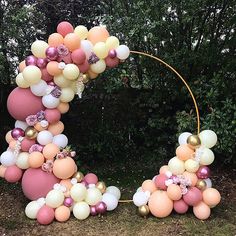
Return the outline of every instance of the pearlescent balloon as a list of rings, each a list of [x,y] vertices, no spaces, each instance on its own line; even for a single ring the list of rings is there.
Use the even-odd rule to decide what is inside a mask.
[[[55,97],[50,94],[46,95],[42,97],[42,101],[43,105],[47,108],[52,108],[50,109],[55,108],[60,104],[60,99]]]
[[[42,145],[46,145],[52,142],[53,140],[53,136],[49,131],[45,130],[42,130],[44,131],[39,132],[37,138],[38,143]]]
[[[104,202],[107,206],[107,210],[110,211],[114,210],[117,207],[118,203],[118,202],[117,198],[113,195],[109,193],[104,193],[102,197],[102,202]]]
[[[129,48],[125,45],[121,45],[116,48],[117,57],[122,60],[124,60],[128,58],[130,53],[130,52]]]
[[[141,191],[137,192],[133,195],[133,203],[138,207],[143,206],[141,205],[146,205],[148,201],[149,198],[145,192]]]
[[[68,138],[63,134],[59,134],[59,135],[54,136],[52,142],[58,146],[58,147],[65,148],[67,146],[68,142]]]
[[[30,86],[31,91],[34,95],[39,96],[44,96],[46,94],[48,85],[47,84],[44,80],[40,80],[38,83]]]
[[[37,218],[37,214],[39,210],[42,207],[36,202],[38,201],[30,201],[32,202],[28,203],[25,209],[25,213],[27,217],[31,219],[35,219]]]
[[[28,126],[28,124],[26,122],[18,120],[16,120],[15,124],[15,128],[20,128],[25,131],[25,130]]]

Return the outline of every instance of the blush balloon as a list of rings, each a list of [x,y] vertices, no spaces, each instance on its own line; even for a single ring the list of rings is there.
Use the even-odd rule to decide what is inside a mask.
[[[54,184],[58,183],[59,179],[57,178],[51,173],[44,172],[41,168],[36,169],[30,168],[25,171],[25,172],[22,179],[22,189],[24,194],[28,199],[33,200],[37,200],[38,198],[45,197],[49,191],[53,189]]]
[[[51,124],[55,123],[59,121],[61,117],[61,114],[59,110],[57,109],[46,109],[45,112],[45,117],[47,121]]]
[[[5,170],[5,174],[4,176],[7,181],[11,183],[13,183],[17,182],[21,179],[23,172],[20,168],[14,165],[15,166],[11,166],[7,167],[6,172]]]
[[[46,205],[42,206],[39,210],[37,214],[37,219],[38,223],[42,224],[43,225],[47,225],[51,223],[54,219],[55,215],[54,210]]]
[[[25,121],[26,117],[30,115],[34,115],[35,114],[41,110],[44,110],[44,107],[42,103],[41,98],[34,95],[30,90],[31,89],[25,89],[17,87],[12,91],[8,97],[7,103],[7,107],[10,114],[14,119],[22,121]]]

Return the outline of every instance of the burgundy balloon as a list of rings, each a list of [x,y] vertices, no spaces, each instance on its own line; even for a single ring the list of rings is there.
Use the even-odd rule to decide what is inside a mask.
[[[49,61],[45,58],[38,58],[37,61],[37,66],[42,69],[43,68],[45,68],[48,62]]]
[[[108,57],[105,58],[105,60],[106,66],[112,68],[116,67],[119,63],[119,59],[117,57],[113,58],[112,58],[108,56]]]
[[[109,52],[108,56],[113,59],[117,56],[116,50],[113,49],[112,48]]]
[[[11,136],[16,140],[21,137],[24,137],[25,133],[24,130],[23,130],[20,128],[14,128],[11,132]]]
[[[191,206],[196,206],[202,199],[202,193],[198,188],[194,187],[190,187],[188,190],[188,191],[184,196],[183,194],[183,199],[185,202],[187,204]]]
[[[96,216],[98,213],[96,209],[96,206],[90,206],[90,213],[92,216]]]
[[[96,207],[96,210],[98,214],[102,214],[106,212],[107,208],[107,206],[104,202],[100,201],[102,202],[97,203],[95,207]]]
[[[57,48],[53,47],[48,47],[46,50],[46,55],[49,60],[57,60],[58,56],[58,53]]]
[[[37,58],[35,56],[31,55],[29,56],[25,59],[25,62],[26,66],[32,65],[36,65],[37,63]]]
[[[71,207],[72,206],[74,202],[72,198],[71,197],[67,197],[67,199],[66,197],[63,204],[67,207]]]
[[[209,167],[205,166],[200,166],[196,174],[199,179],[205,179],[210,177],[210,171]]]

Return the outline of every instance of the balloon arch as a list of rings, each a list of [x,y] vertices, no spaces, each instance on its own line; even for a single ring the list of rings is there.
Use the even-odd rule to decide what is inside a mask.
[[[76,93],[80,98],[84,89],[84,84],[93,79],[108,68],[116,67],[120,62],[128,58],[130,51],[126,45],[121,45],[116,37],[110,36],[105,27],[97,26],[92,28],[88,31],[86,27],[81,25],[74,28],[70,23],[63,21],[57,27],[57,32],[50,35],[47,42],[40,40],[35,41],[31,46],[32,55],[28,56],[19,66],[19,73],[16,77],[16,83],[18,87],[11,92],[7,101],[8,110],[12,117],[16,120],[14,128],[6,134],[6,140],[10,147],[1,155],[0,176],[10,183],[21,181],[22,189],[25,196],[32,201],[25,207],[25,214],[31,219],[36,219],[41,224],[48,225],[55,219],[60,222],[68,221],[72,212],[76,218],[81,220],[85,219],[90,215],[99,215],[115,209],[119,202],[132,202],[138,207],[138,211],[141,216],[147,216],[150,212],[155,216],[161,218],[168,216],[174,210],[180,214],[187,212],[189,206],[193,206],[193,212],[198,219],[206,219],[210,216],[211,208],[217,205],[221,198],[219,192],[212,187],[209,165],[214,161],[214,154],[210,149],[217,143],[217,135],[211,130],[200,131],[200,122],[197,105],[191,90],[183,78],[170,66],[158,58],[141,52],[130,52],[150,57],[162,63],[174,72],[183,82],[190,92],[197,112],[198,129],[197,136],[184,131],[179,137],[179,145],[176,150],[176,156],[170,160],[168,164],[160,168],[159,173],[151,180],[145,180],[142,185],[133,196],[133,200],[120,200],[121,194],[119,189],[114,186],[108,186],[102,181],[93,173],[83,174],[77,168],[74,158],[76,154],[68,145],[68,138],[63,134],[64,124],[60,121],[61,115],[69,111],[69,102],[73,100]]]

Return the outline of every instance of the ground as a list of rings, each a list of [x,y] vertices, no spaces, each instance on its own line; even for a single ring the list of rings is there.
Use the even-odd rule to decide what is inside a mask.
[[[53,222],[50,226],[41,226],[34,220],[30,220],[25,216],[24,211],[27,201],[24,197],[19,184],[9,184],[0,179],[0,235],[71,235],[131,235],[156,235],[154,236],[163,235],[173,236],[180,235],[213,235],[236,236],[236,230],[236,169],[230,168],[218,168],[213,171],[212,177],[214,185],[222,194],[222,201],[216,208],[212,209],[211,217],[207,220],[203,221],[196,219],[191,211],[184,215],[178,215],[173,213],[168,217],[164,219],[160,219],[150,216],[146,219],[137,215],[137,208],[131,203],[121,203],[116,210],[101,217],[91,217],[81,222],[73,217],[66,223]],[[132,163],[121,164],[117,165],[113,163],[106,163],[104,164],[99,164],[96,169],[102,179],[108,184],[113,184],[121,187],[122,192],[124,192],[123,198],[131,198],[134,191],[142,183],[143,179],[149,178],[155,174],[158,167],[154,165],[147,167],[142,167],[134,168]],[[106,168],[109,164],[109,174]],[[90,167],[92,170],[96,167]]]

